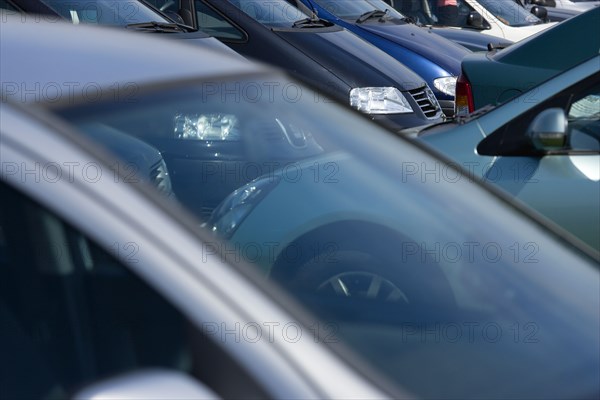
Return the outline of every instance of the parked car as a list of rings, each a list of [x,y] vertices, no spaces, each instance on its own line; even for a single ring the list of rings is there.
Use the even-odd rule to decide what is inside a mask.
[[[349,105],[367,114],[373,119],[392,129],[426,124],[443,118],[440,106],[424,79],[385,53],[343,29],[323,20],[314,20],[300,10],[287,4],[284,0],[244,0],[238,1],[196,0],[192,2],[181,1],[175,8],[180,6],[196,16],[198,26],[207,33],[217,38],[244,56],[270,64],[286,70],[299,80],[316,87],[327,96]],[[166,0],[152,0],[158,5]]]
[[[0,9],[8,12],[34,14],[39,15],[41,19],[52,21],[63,19],[75,24],[95,24],[122,27],[137,31],[163,34],[166,38],[185,41],[186,43],[205,48],[212,48],[235,54],[232,50],[214,38],[190,26],[194,22],[185,13],[169,12],[165,14],[143,2],[138,0],[121,0],[117,1],[105,0],[76,1],[60,0],[1,0]]]
[[[515,0],[518,4],[522,6],[529,11],[537,15],[535,12],[536,7],[538,8],[543,7],[546,11],[546,17],[538,16],[545,22],[560,22],[579,14],[582,12],[574,9],[560,8],[556,8],[554,0]]]
[[[430,31],[406,22],[406,17],[398,13],[381,0],[365,0],[343,1],[321,0],[301,0],[303,4],[319,17],[346,28],[389,54],[424,78],[432,89],[447,116],[452,116],[454,112],[454,89],[462,58],[471,53],[467,49]]]
[[[456,9],[452,17],[442,18],[439,14],[437,2],[427,6],[435,22],[434,25],[449,26],[478,30],[484,34],[516,42],[542,31],[554,25],[554,23],[543,23],[548,10],[537,5],[533,12],[525,9],[512,0],[456,0]],[[425,19],[424,15],[420,17]]]
[[[597,28],[600,24],[600,7],[565,21],[541,34],[503,50],[493,51],[487,54],[472,54],[464,59],[461,67],[462,71],[456,87],[456,115],[463,116],[488,104],[495,105],[506,102],[555,75],[597,55],[600,48],[600,38]],[[568,45],[575,42],[578,46]]]
[[[264,397],[275,398],[403,398],[408,392],[388,387],[380,373],[389,374],[396,384],[422,397],[544,397],[595,397],[598,393],[600,322],[597,259],[556,230],[547,227],[417,145],[381,128],[357,113],[331,102],[314,102],[314,92],[300,84],[304,97],[293,104],[280,89],[293,82],[286,75],[206,49],[202,55],[174,42],[164,47],[159,39],[91,27],[37,22],[34,29],[19,18],[1,24],[1,81],[22,82],[23,94],[33,78],[43,88],[69,74],[78,84],[67,97],[22,98],[14,95],[2,99],[0,246],[2,353],[2,395],[7,397],[144,398]],[[324,152],[276,169],[231,196],[210,225],[233,238],[227,244],[198,231],[197,221],[142,187],[126,188],[109,173],[94,181],[75,168],[74,179],[36,178],[26,172],[47,165],[105,165],[78,131],[99,122],[147,141],[157,135],[192,148],[200,134],[229,135],[233,115],[252,123],[276,116],[294,140],[310,136]],[[279,282],[283,291],[300,283],[306,291],[289,290],[323,319],[309,317],[265,280]],[[115,83],[137,82],[139,89],[130,101],[114,96]],[[182,371],[203,383],[208,389],[172,373],[139,371],[151,367]],[[256,260],[255,267],[278,265],[259,278],[241,259]],[[180,125],[182,115],[199,115],[196,125]],[[268,82],[259,99],[245,89]],[[137,373],[95,385],[95,381],[132,371]],[[104,95],[86,98],[91,81]],[[442,168],[446,180],[436,181],[431,168]],[[328,296],[329,282],[342,291],[343,296]],[[26,62],[51,54],[55,63]],[[270,251],[274,262],[253,252],[258,249]]]
[[[230,192],[279,165],[285,165],[322,152],[322,148],[303,127],[305,123],[294,118],[290,120],[264,110],[251,115],[237,112],[231,105],[239,102],[239,92],[234,87],[223,99],[211,97],[215,110],[209,111],[203,105],[194,110],[183,106],[171,114],[157,113],[153,119],[138,113],[131,113],[126,120],[115,120],[108,124],[91,123],[81,127],[83,131],[91,135],[99,127],[116,132],[132,134],[160,151],[168,168],[168,179],[177,199],[201,219],[208,217],[212,211]],[[72,82],[77,81],[70,67],[72,60],[66,53],[62,58],[53,54],[54,66],[48,75],[30,74],[26,68],[11,69],[3,66],[3,82],[24,82],[20,84],[7,84],[7,95],[21,97],[20,85],[31,87],[41,86],[45,76],[47,87],[69,88]],[[243,96],[260,100],[274,90],[284,91],[287,100],[292,103],[307,99],[304,90],[294,82],[286,82],[279,88],[270,85],[269,81],[254,82],[249,78],[241,92]],[[364,90],[378,90],[367,85],[380,82],[380,87],[400,82],[400,76],[418,77],[405,68],[406,75],[400,75],[402,66],[386,54],[380,54],[390,60],[387,69],[392,76],[398,76],[398,81],[386,80],[365,64],[361,70],[354,64],[355,73],[362,72],[363,76],[355,75],[356,79],[362,79]],[[124,102],[135,102],[139,87],[144,79],[133,76],[116,87],[116,95]],[[431,93],[428,100],[423,90],[428,87],[421,81],[417,91],[405,92],[406,96],[398,99],[416,110],[419,106],[426,107],[426,103],[437,104]],[[323,34],[344,40],[348,35],[361,50],[381,52],[347,32],[336,29]],[[306,60],[307,65],[315,66],[312,60],[265,29],[266,35],[272,35],[301,60]],[[371,103],[365,100],[361,105],[376,107],[395,107],[383,98],[379,103],[374,98]],[[320,103],[331,101],[328,97],[315,94],[311,100]],[[340,62],[343,50],[341,44],[335,58]],[[91,71],[84,81],[95,82]],[[24,96],[26,101],[37,101],[36,96]],[[424,117],[420,122],[442,120],[438,118],[429,119]],[[161,182],[164,174],[152,174]],[[320,36],[316,33],[309,36],[318,41]],[[9,62],[9,53],[4,53],[3,59]],[[173,107],[180,107],[179,101],[172,101]],[[32,52],[33,63],[40,58]],[[91,83],[89,89],[93,95],[95,84]],[[329,70],[322,69],[327,75],[335,77]],[[354,58],[358,53],[346,53]],[[325,47],[329,41],[321,41]],[[442,114],[438,107],[436,115]],[[215,91],[220,86],[215,82]],[[131,168],[126,172],[135,173]],[[352,69],[346,64],[346,70]],[[190,49],[190,54],[196,49]]]
[[[385,0],[385,1],[404,14],[414,19],[417,23],[434,28],[438,34],[443,34],[444,37],[454,40],[453,36],[449,36],[449,32],[454,33],[457,29],[461,32],[467,32],[474,37],[479,37],[479,40],[487,40],[493,43],[513,43],[510,40],[498,37],[491,39],[484,32],[486,28],[492,29],[489,22],[485,22],[478,11],[470,11],[463,9],[463,16],[460,15],[458,4],[456,6],[458,15],[454,19],[450,19],[440,12],[437,6],[438,2],[433,2],[429,0]],[[541,4],[544,0],[533,0],[537,3],[533,4],[527,2],[530,0],[514,0],[517,4],[522,6],[534,15],[544,22],[561,21],[579,13],[569,10],[548,9]],[[474,48],[459,42],[462,45],[475,51],[480,51],[480,48]],[[474,45],[477,45],[474,39],[473,40]]]
[[[600,75],[599,70],[600,56],[596,56],[551,79],[498,108],[486,109],[453,123],[431,127],[422,131],[420,139],[468,169],[471,173],[494,184],[564,228],[596,250],[600,249]]]

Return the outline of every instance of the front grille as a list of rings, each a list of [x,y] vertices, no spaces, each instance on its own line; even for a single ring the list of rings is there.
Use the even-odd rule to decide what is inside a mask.
[[[163,160],[162,160],[153,167],[150,173],[150,178],[152,183],[157,187],[159,191],[168,195],[171,195],[172,191],[171,182],[167,167]]]
[[[418,89],[410,90],[409,92],[420,108],[426,117],[431,119],[439,117],[441,113],[441,108],[435,96],[431,90],[428,86],[424,86]]]

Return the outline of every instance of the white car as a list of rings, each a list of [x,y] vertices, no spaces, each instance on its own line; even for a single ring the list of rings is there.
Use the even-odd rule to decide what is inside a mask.
[[[483,19],[482,24],[482,33],[499,37],[515,42],[519,41],[551,27],[555,25],[555,22],[544,23],[538,18],[512,0],[458,0],[459,15],[468,15],[473,11],[479,13]]]
[[[555,6],[556,8],[560,8],[573,10],[583,12],[592,9],[592,8],[600,6],[600,1],[596,0],[554,0],[556,5]],[[549,5],[546,6],[549,7]]]

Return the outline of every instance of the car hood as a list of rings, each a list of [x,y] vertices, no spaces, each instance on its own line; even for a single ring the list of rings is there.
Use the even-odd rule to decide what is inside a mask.
[[[172,33],[162,34],[162,36],[168,39],[177,40],[183,43],[205,48],[216,50],[227,53],[240,59],[245,59],[244,57],[217,39],[201,31],[194,32],[190,32]]]
[[[273,30],[276,34],[330,71],[334,72],[338,77],[351,87],[380,86],[393,86],[403,90],[410,90],[425,85],[424,79],[392,57],[346,30],[325,28],[308,30],[292,29]]]
[[[503,38],[482,34],[481,32],[474,30],[469,30],[454,28],[430,27],[429,29],[436,34],[461,45],[472,51],[488,51],[488,44],[491,43],[495,45],[500,44],[511,44],[514,42]]]
[[[463,57],[470,53],[470,51],[442,37],[435,34],[430,30],[409,24],[395,24],[389,22],[385,23],[369,24],[369,23],[357,25],[362,29],[386,39],[410,50],[430,60],[450,72],[456,71],[460,71],[460,63]]]

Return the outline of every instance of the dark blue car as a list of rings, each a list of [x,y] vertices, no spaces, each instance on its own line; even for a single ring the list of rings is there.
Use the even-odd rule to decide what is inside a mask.
[[[299,0],[319,17],[344,27],[388,53],[425,79],[434,92],[445,113],[450,116],[454,114],[454,91],[457,77],[460,72],[460,63],[463,57],[471,52],[467,49],[430,31],[418,27],[406,21],[406,18],[381,0]],[[288,0],[291,4],[297,4],[295,0]]]

